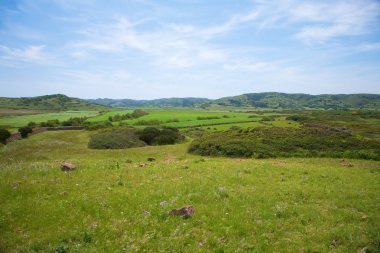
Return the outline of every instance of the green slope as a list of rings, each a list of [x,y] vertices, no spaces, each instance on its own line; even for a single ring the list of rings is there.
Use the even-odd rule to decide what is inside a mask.
[[[28,109],[51,110],[55,110],[59,111],[64,110],[102,110],[107,108],[101,105],[91,103],[87,101],[81,99],[69,97],[65,95],[59,94],[53,94],[55,95],[50,95],[34,97],[10,98],[0,97],[0,108],[13,109]]]
[[[335,94],[337,95],[329,94],[318,95],[298,94],[292,94],[272,92],[266,92],[264,93],[252,93],[229,97],[220,98],[208,104],[210,105],[244,107],[248,107],[269,108],[273,109],[277,108],[286,109],[319,108],[328,109],[347,109],[351,108],[374,109],[380,109],[380,95],[374,94]]]

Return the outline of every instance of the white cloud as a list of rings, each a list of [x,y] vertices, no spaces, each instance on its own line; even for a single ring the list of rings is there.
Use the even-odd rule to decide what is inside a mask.
[[[358,50],[361,51],[379,51],[380,49],[380,42],[376,42],[378,43],[369,43],[363,44],[359,46],[358,45]]]
[[[17,48],[10,48],[6,46],[2,45],[0,45],[0,50],[3,54],[0,55],[0,57],[6,60],[14,62],[27,62],[40,64],[47,63],[48,59],[45,53],[44,52],[45,45],[34,45],[26,47],[21,49]]]

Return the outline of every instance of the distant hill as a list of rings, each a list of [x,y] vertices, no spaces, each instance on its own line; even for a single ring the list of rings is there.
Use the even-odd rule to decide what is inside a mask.
[[[106,98],[90,99],[86,100],[89,102],[107,106],[118,107],[196,107],[206,103],[212,102],[212,100],[205,98],[195,98],[190,97],[186,98],[166,98],[150,100],[143,100],[121,99],[110,99]]]
[[[273,92],[265,92],[263,93],[250,93],[237,96],[225,97],[219,99],[213,100],[205,98],[195,98],[191,97],[185,98],[166,98],[150,100],[116,99],[101,98],[84,100],[84,99],[73,98],[60,94],[42,96],[25,98],[4,98],[0,97],[0,108],[15,109],[63,110],[103,110],[109,107],[173,107],[246,107],[276,109],[373,109],[380,109],[380,94],[325,94],[321,95],[297,94],[292,94]]]
[[[0,108],[13,109],[27,109],[50,110],[102,110],[107,108],[101,105],[91,103],[85,100],[69,97],[65,95],[59,94],[51,95],[33,97],[11,98],[0,97]]]
[[[311,108],[334,109],[347,109],[351,108],[372,109],[380,109],[380,95],[376,94],[339,94],[335,95],[329,94],[318,95],[298,94],[292,94],[272,92],[266,92],[264,93],[252,93],[229,97],[220,98],[209,103],[208,106],[216,105],[219,106],[244,107],[271,108],[269,109],[298,109]]]

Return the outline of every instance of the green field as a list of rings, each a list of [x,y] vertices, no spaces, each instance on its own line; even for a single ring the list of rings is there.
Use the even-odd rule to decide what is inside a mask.
[[[33,121],[37,123],[42,122],[46,122],[44,121],[58,119],[59,121],[63,121],[73,117],[92,117],[97,115],[100,113],[97,111],[63,111],[65,112],[43,113],[36,114],[30,115],[10,116],[6,116],[0,117],[0,126],[3,126],[7,128],[16,128],[24,126]]]
[[[248,159],[204,158],[187,154],[188,143],[174,145],[137,148],[122,150],[88,150],[87,146],[89,131],[62,131],[58,132],[47,132],[7,145],[0,150],[0,228],[1,232],[0,243],[1,252],[52,252],[57,249],[64,249],[68,252],[235,252],[355,252],[366,247],[375,252],[380,241],[380,163],[371,161],[330,159]],[[168,216],[166,211],[189,204],[196,209],[195,215],[188,219]],[[78,165],[77,171],[66,173],[60,171],[59,166],[61,161],[71,161]],[[156,161],[143,168],[138,168],[137,164],[146,163],[146,157],[156,157]]]

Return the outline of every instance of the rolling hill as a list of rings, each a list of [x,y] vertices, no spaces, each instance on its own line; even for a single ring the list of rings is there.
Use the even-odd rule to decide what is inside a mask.
[[[0,108],[5,109],[26,109],[49,110],[59,111],[68,110],[102,110],[106,109],[106,106],[91,103],[85,100],[76,98],[69,97],[65,95],[59,94],[55,94],[53,95],[49,95],[33,97],[11,98],[0,97]]]
[[[96,99],[89,99],[88,102],[114,107],[216,107],[220,106],[227,107],[250,107],[257,108],[280,109],[348,109],[352,108],[369,109],[380,109],[380,95],[376,94],[325,94],[321,95],[297,94],[292,94],[273,92],[266,92],[264,93],[250,93],[237,96],[225,97],[214,100],[203,98],[166,98],[150,100],[115,99],[102,98]]]
[[[215,100],[208,104],[208,106],[216,105],[219,106],[248,107],[266,108],[275,109],[303,109],[307,108],[322,109],[348,109],[352,108],[369,109],[380,109],[380,95],[376,94],[324,94],[320,95],[298,94],[292,94],[272,92],[267,92],[263,93],[252,93],[229,97],[226,97]]]
[[[89,102],[107,106],[118,107],[196,107],[213,101],[211,99],[203,98],[196,98],[188,97],[186,98],[165,98],[150,100],[144,100],[122,99],[112,99],[106,98],[90,99],[86,101],[90,101]]]

